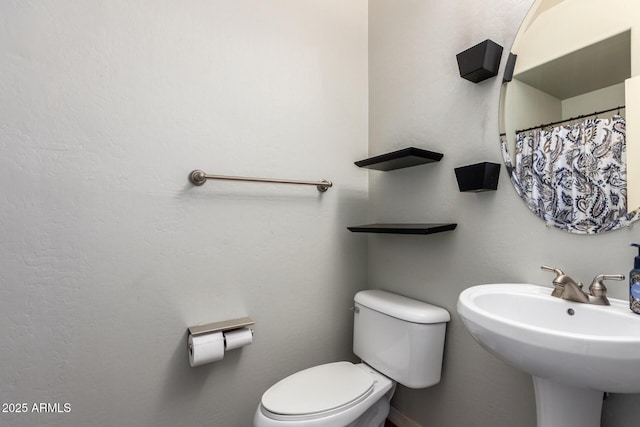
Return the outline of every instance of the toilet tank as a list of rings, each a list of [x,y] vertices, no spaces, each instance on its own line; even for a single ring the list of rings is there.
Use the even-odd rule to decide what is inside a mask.
[[[357,293],[354,298],[355,303],[353,352],[368,365],[390,378],[410,388],[425,388],[440,382],[445,338],[446,323],[450,320],[449,312],[443,308],[389,292],[380,290],[366,290]]]

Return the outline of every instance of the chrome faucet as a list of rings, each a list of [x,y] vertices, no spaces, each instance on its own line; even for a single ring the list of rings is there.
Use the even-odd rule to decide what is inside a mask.
[[[589,288],[589,293],[582,291],[583,285],[581,282],[577,282],[570,277],[564,274],[561,270],[554,267],[542,266],[540,269],[553,272],[557,275],[553,280],[554,289],[551,295],[560,298],[571,301],[582,303],[587,303],[599,305],[610,305],[606,295],[607,289],[603,282],[605,280],[624,280],[625,276],[621,274],[611,275],[600,274],[595,277],[592,282]]]

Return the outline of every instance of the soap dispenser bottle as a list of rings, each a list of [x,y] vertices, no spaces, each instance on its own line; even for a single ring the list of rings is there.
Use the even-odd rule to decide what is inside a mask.
[[[629,278],[629,292],[630,310],[637,314],[640,314],[640,244],[636,243],[631,243],[630,246],[638,247],[639,251],[639,255],[635,257],[634,262],[634,268],[630,271]]]

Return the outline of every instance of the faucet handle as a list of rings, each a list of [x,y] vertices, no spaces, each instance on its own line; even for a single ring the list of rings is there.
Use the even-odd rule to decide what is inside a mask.
[[[557,268],[544,265],[542,265],[541,268],[543,270],[553,272],[556,274],[556,278],[560,276],[564,275],[564,272],[561,270]]]
[[[564,290],[564,286],[567,280],[574,281],[570,277],[565,275],[563,271],[557,268],[544,265],[542,265],[541,268],[543,270],[552,272],[556,274],[556,275],[552,282],[554,286],[554,290],[553,290],[551,295],[555,297],[561,298]]]
[[[569,276],[563,273],[560,269],[553,267],[546,266],[542,265],[540,269],[553,272],[557,275],[553,280],[553,285],[563,286],[568,283],[575,285],[581,288],[583,283],[577,282]]]
[[[595,296],[606,296],[607,289],[603,282],[605,280],[616,280],[620,281],[625,279],[625,275],[621,274],[608,275],[604,274],[600,274],[595,277],[592,282],[589,288],[590,295]]]

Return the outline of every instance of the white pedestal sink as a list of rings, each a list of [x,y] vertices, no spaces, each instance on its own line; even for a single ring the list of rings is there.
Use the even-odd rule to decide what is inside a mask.
[[[640,316],[631,312],[627,301],[610,298],[611,306],[604,306],[576,303],[551,296],[552,288],[528,284],[494,284],[469,287],[460,294],[457,309],[465,325],[473,337],[480,345],[503,361],[532,375],[534,380],[538,427],[600,427],[603,392],[640,393]]]

